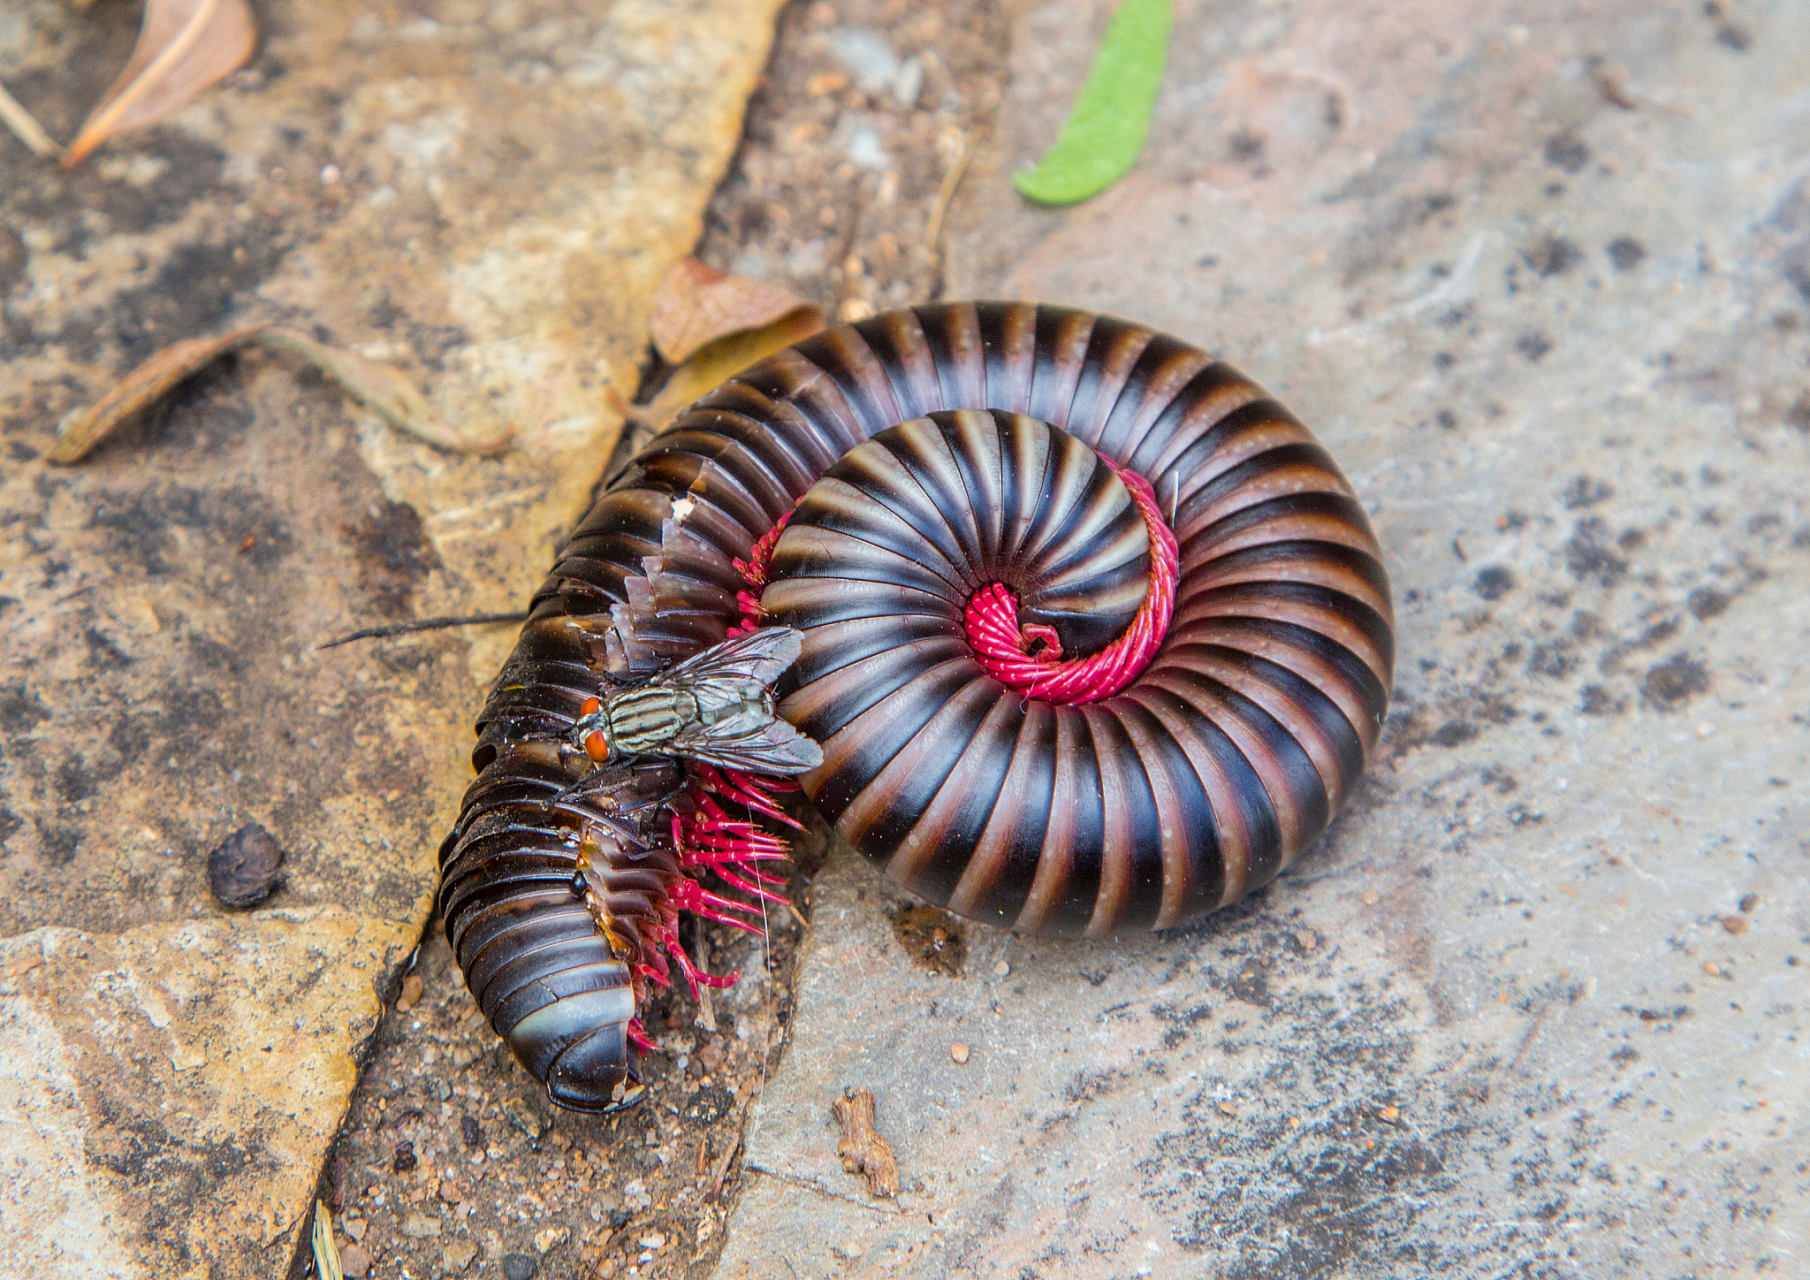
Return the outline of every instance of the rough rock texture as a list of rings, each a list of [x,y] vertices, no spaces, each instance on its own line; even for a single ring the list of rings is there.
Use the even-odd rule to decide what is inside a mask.
[[[1066,213],[1024,207],[1006,179],[1051,141],[1111,5],[1013,5],[1010,88],[953,213],[947,293],[1042,298],[1120,313],[1185,334],[1256,375],[1323,435],[1375,515],[1397,590],[1402,645],[1394,711],[1372,777],[1335,829],[1278,884],[1234,911],[1162,937],[1059,945],[966,929],[960,977],[920,968],[886,919],[899,902],[865,866],[834,860],[819,878],[797,978],[793,1043],[747,1135],[747,1179],[719,1276],[1700,1276],[1800,1271],[1810,1210],[1810,848],[1804,836],[1810,733],[1810,513],[1805,504],[1810,332],[1810,17],[1788,4],[1547,7],[1515,4],[1183,3],[1150,151],[1126,183]],[[874,1201],[837,1157],[832,1101],[856,1085],[871,1088],[904,1185],[897,1202]]]
[[[436,849],[468,777],[469,722],[511,637],[509,628],[317,653],[318,642],[360,625],[432,613],[519,608],[588,495],[619,426],[602,392],[634,393],[653,290],[668,264],[692,249],[770,41],[775,0],[535,0],[449,4],[260,6],[261,50],[249,68],[160,127],[116,141],[69,175],[0,136],[0,772],[0,934],[7,935],[4,1235],[34,1240],[33,1275],[272,1275],[285,1267],[379,1006],[429,913]],[[458,459],[395,436],[315,376],[261,355],[223,362],[75,470],[49,470],[39,457],[60,417],[165,343],[267,318],[292,323],[405,369],[445,417],[480,439],[512,427],[517,447],[501,459]],[[0,14],[0,79],[55,135],[66,139],[128,54],[139,10],[35,0]],[[207,852],[248,821],[262,823],[285,851],[285,886],[251,915],[229,914],[207,896]]]

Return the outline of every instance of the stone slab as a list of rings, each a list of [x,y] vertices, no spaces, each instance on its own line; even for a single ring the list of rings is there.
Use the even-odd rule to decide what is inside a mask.
[[[258,7],[262,42],[251,66],[159,127],[115,141],[68,175],[0,137],[0,672],[0,935],[44,950],[61,992],[18,996],[5,1131],[16,1190],[7,1221],[38,1232],[31,1275],[270,1276],[287,1266],[325,1152],[352,1089],[375,980],[386,993],[430,913],[435,851],[469,778],[470,723],[515,629],[409,638],[386,647],[317,651],[318,643],[356,627],[420,615],[520,609],[586,501],[621,425],[604,394],[635,392],[654,288],[669,265],[692,250],[767,52],[777,0],[623,0],[608,7],[554,0]],[[403,369],[447,420],[480,439],[513,429],[515,448],[498,459],[456,458],[396,436],[313,375],[262,355],[226,362],[71,471],[40,461],[58,420],[164,344],[261,319],[291,323]],[[67,138],[131,49],[139,9],[30,0],[0,14],[0,79],[57,137]],[[251,917],[228,915],[206,893],[208,850],[247,821],[262,822],[287,852],[286,887]],[[302,1023],[267,1094],[169,1061],[201,1051],[229,1077],[259,1021]],[[101,1034],[78,993],[98,991],[113,1029]]]
[[[1173,54],[1148,153],[1130,179],[1067,212],[1023,206],[1007,179],[1050,143],[1111,5],[1013,5],[1012,84],[950,220],[949,295],[1033,297],[1119,313],[1184,334],[1251,372],[1320,432],[1374,514],[1397,594],[1401,646],[1394,706],[1376,766],[1346,816],[1282,881],[1237,909],[1163,937],[1063,945],[966,930],[967,963],[956,979],[917,969],[887,921],[900,900],[852,859],[820,875],[798,973],[794,1038],[746,1139],[749,1180],[717,1276],[1706,1276],[1801,1271],[1810,1216],[1810,905],[1804,776],[1810,748],[1810,514],[1805,504],[1810,324],[1810,19],[1795,7],[1178,2]],[[906,1188],[896,1203],[873,1201],[837,1158],[831,1101],[855,1085],[872,1088]]]

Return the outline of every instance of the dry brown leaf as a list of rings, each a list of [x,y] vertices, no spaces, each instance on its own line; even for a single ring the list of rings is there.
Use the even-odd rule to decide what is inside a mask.
[[[760,360],[820,331],[824,327],[822,313],[814,306],[805,303],[761,328],[734,333],[700,347],[674,372],[652,402],[644,406],[628,406],[618,402],[613,407],[642,426],[656,432],[665,428],[688,406],[732,376]]]
[[[147,0],[139,37],[129,62],[88,118],[61,163],[71,169],[108,138],[125,131],[154,124],[185,105],[202,90],[227,76],[248,61],[256,44],[256,26],[247,0]]]
[[[705,345],[744,331],[760,329],[803,309],[821,315],[815,307],[783,287],[712,268],[690,257],[677,262],[664,277],[654,302],[649,329],[656,347],[667,362],[679,365]]]
[[[340,348],[328,346],[294,330],[254,324],[213,338],[187,339],[160,350],[128,374],[98,402],[67,417],[59,428],[59,440],[46,455],[48,462],[66,465],[78,462],[121,425],[157,403],[173,388],[225,353],[250,344],[301,355],[359,401],[380,414],[394,427],[439,448],[486,455],[507,447],[509,434],[478,443],[463,439],[435,414],[422,394],[399,371]]]
[[[161,349],[127,375],[92,406],[74,413],[61,424],[58,442],[47,454],[48,462],[69,465],[81,459],[117,427],[160,401],[169,391],[221,355],[235,349],[259,331],[257,325],[210,338],[189,339]]]

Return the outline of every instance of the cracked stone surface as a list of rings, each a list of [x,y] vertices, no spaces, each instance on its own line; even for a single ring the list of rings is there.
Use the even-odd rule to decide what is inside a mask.
[[[380,1011],[430,913],[435,851],[468,778],[469,723],[512,635],[502,628],[319,653],[318,642],[358,626],[413,616],[519,608],[590,492],[620,425],[603,392],[634,393],[653,291],[667,266],[693,248],[771,39],[776,0],[627,0],[605,7],[560,0],[259,6],[262,40],[252,65],[160,127],[115,141],[69,175],[0,137],[0,619],[0,975],[5,1170],[0,1232],[22,1244],[0,1271],[51,1277],[269,1276],[287,1268]],[[223,362],[72,471],[40,461],[58,420],[162,345],[259,319],[293,323],[407,371],[446,420],[481,438],[512,427],[517,447],[500,459],[457,459],[393,435],[315,376],[260,356]],[[0,78],[55,136],[66,138],[129,54],[139,9],[33,0],[0,14]],[[227,913],[207,896],[208,850],[251,820],[267,826],[286,853],[284,888],[251,914]]]
[[[1236,909],[1165,936],[1080,945],[1007,937],[959,924],[968,954],[958,976],[920,967],[888,921],[904,901],[850,856],[819,874],[794,986],[793,1040],[747,1134],[746,1183],[717,1276],[1247,1277],[1788,1275],[1802,1270],[1810,1212],[1810,847],[1803,836],[1810,735],[1810,521],[1802,489],[1810,443],[1810,67],[1810,16],[1787,4],[1544,7],[1506,3],[1183,3],[1149,150],[1130,179],[1072,211],[1027,208],[1007,180],[1051,142],[1111,5],[1009,4],[1009,86],[950,218],[948,295],[1033,297],[1119,313],[1184,334],[1254,374],[1321,434],[1373,512],[1398,597],[1401,654],[1392,716],[1370,779],[1325,840],[1277,884]],[[904,1184],[897,1201],[876,1201],[838,1159],[831,1102],[853,1086],[871,1087]]]

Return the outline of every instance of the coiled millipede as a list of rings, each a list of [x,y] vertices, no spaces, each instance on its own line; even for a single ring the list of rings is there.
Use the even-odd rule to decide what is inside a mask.
[[[1173,926],[1265,885],[1325,827],[1360,775],[1384,718],[1393,662],[1392,603],[1378,545],[1350,485],[1307,429],[1245,376],[1178,340],[1127,322],[1042,305],[980,302],[903,309],[822,333],[743,372],[693,406],[615,476],[563,548],[481,716],[474,783],[440,857],[447,938],[485,1015],[560,1106],[602,1112],[635,1100],[639,998],[674,967],[698,981],[674,931],[681,909],[739,923],[748,901],[703,889],[699,876],[770,895],[758,860],[784,848],[760,823],[783,814],[748,773],[655,755],[596,764],[571,738],[596,701],[751,624],[783,624],[802,632],[802,654],[775,689],[780,714],[824,751],[801,787],[846,841],[915,893],[966,915],[1016,929],[1074,936]]]

